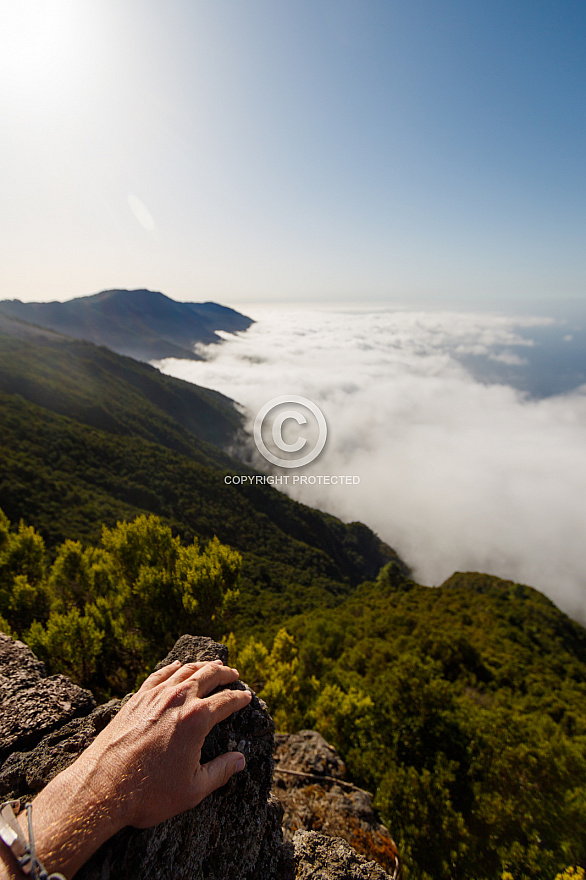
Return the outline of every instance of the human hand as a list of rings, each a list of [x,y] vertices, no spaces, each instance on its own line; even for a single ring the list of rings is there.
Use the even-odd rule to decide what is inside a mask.
[[[109,818],[118,828],[128,824],[142,829],[156,824],[196,805],[205,797],[226,782],[246,764],[240,752],[229,752],[205,764],[200,764],[201,750],[205,738],[215,724],[249,704],[252,695],[249,691],[226,689],[212,694],[218,687],[230,684],[238,679],[238,671],[217,661],[180,664],[179,660],[154,672],[76,762],[78,769],[91,784],[95,797],[109,801]],[[93,772],[87,773],[88,763]]]
[[[248,705],[252,696],[249,691],[227,689],[214,693],[215,689],[238,680],[238,671],[217,662],[172,663],[153,673],[86,750],[44,788],[34,800],[34,817],[36,852],[48,871],[59,871],[70,878],[106,840],[126,825],[142,828],[157,824],[196,805],[206,796],[227,782],[233,774],[244,767],[244,756],[238,752],[226,753],[205,764],[200,763],[202,743],[215,724]],[[9,850],[3,847],[0,851],[0,880],[12,880],[22,875]],[[18,817],[24,829],[24,818]]]

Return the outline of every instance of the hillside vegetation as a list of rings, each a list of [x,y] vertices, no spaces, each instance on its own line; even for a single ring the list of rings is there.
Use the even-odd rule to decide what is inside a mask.
[[[275,682],[279,659],[258,644],[244,644],[240,653],[244,675],[261,685],[260,692],[273,708],[285,710],[284,724],[315,726],[340,749],[354,778],[376,794],[375,803],[411,869],[409,876],[420,878],[502,878],[508,871],[513,878],[552,878],[567,865],[586,864],[586,631],[536,590],[485,575],[457,573],[439,588],[427,588],[397,576],[390,566],[374,583],[365,583],[338,607],[300,616],[288,621],[276,647],[281,656],[287,641],[287,665],[281,667],[281,680],[293,674],[300,688],[292,705],[289,690]]]
[[[239,418],[227,398],[163,376],[151,368],[84,342],[0,336],[0,418],[3,428],[0,471],[0,627],[28,641],[52,672],[63,672],[104,696],[124,693],[136,685],[178,636],[187,630],[226,639],[243,676],[267,702],[281,730],[315,727],[339,749],[354,780],[375,794],[375,804],[400,847],[407,877],[419,880],[545,880],[578,878],[586,857],[586,631],[535,589],[481,574],[457,573],[438,589],[415,584],[403,562],[362,523],[349,524],[296,503],[268,486],[226,486],[223,475],[246,470],[226,453],[239,429]]]

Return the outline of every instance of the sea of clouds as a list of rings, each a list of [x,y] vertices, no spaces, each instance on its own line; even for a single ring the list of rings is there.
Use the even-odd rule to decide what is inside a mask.
[[[530,333],[552,322],[544,318],[465,313],[276,308],[256,307],[248,312],[258,321],[245,334],[223,334],[225,343],[199,349],[207,360],[200,362],[169,359],[157,365],[165,372],[227,394],[243,407],[251,434],[255,415],[270,398],[290,394],[306,396],[322,409],[328,424],[328,440],[323,453],[302,472],[312,475],[358,475],[361,481],[353,485],[288,485],[285,490],[302,502],[331,512],[346,521],[359,520],[370,526],[406,560],[422,584],[439,585],[454,571],[480,570],[537,587],[575,618],[586,619],[586,387],[538,400],[507,384],[491,384],[474,376],[465,365],[470,356],[512,367],[526,363],[526,355],[535,344]],[[265,472],[269,466],[257,453],[251,440],[242,454]]]

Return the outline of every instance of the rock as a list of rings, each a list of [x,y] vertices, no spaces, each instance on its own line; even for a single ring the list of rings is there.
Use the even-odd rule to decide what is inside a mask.
[[[283,877],[283,843],[280,805],[270,797],[273,762],[272,756],[274,725],[263,703],[254,695],[252,702],[244,709],[217,725],[206,738],[202,752],[202,761],[208,761],[222,753],[240,747],[247,759],[246,769],[232,778],[227,785],[213,793],[195,808],[153,828],[144,830],[126,829],[106,844],[78,874],[79,880],[97,880],[107,876],[114,880],[167,880],[170,876],[177,880],[243,880],[276,880]],[[202,637],[183,636],[159,667],[179,658],[182,662],[217,658],[228,660],[225,646]],[[245,684],[237,682],[231,688],[244,690]]]
[[[0,767],[0,797],[4,800],[15,798],[29,799],[41,790],[49,781],[77,758],[107,724],[122,705],[120,700],[113,700],[108,703],[93,710],[87,717],[76,719],[49,734],[33,749],[27,752],[13,752]]]
[[[14,639],[0,632],[0,676],[3,687],[3,696],[14,694],[20,689],[28,687],[31,682],[47,676],[44,664],[36,658],[30,648],[20,641]]]
[[[345,840],[360,854],[379,863],[391,877],[400,877],[400,865],[397,847],[388,831],[376,818],[369,794],[351,785],[344,784],[345,766],[335,751],[317,732],[305,730],[295,734],[277,734],[275,738],[275,770],[273,793],[282,803],[284,810],[283,826],[285,839],[291,841],[299,830],[315,831]],[[295,775],[284,770],[308,775]]]
[[[216,659],[221,659],[225,666],[228,662],[228,649],[224,644],[218,643],[208,637],[194,636],[186,634],[180,637],[166,657],[156,665],[155,670],[162,668],[172,662],[178,660],[183,663],[187,662],[191,662],[195,659],[199,661],[210,661]]]
[[[76,875],[76,880],[132,880],[174,878],[188,880],[272,880],[292,878],[293,862],[284,845],[281,826],[282,808],[270,795],[273,766],[272,758],[274,725],[263,703],[255,695],[248,706],[216,726],[205,740],[201,760],[206,761],[228,750],[241,749],[247,758],[246,769],[232,778],[226,786],[211,795],[195,808],[153,828],[142,830],[127,828],[107,842]],[[50,732],[26,753],[22,748],[30,739],[27,731],[15,732],[13,739],[22,750],[10,755],[0,770],[0,787],[3,797],[26,797],[38,791],[82,752],[121,707],[123,701],[115,700],[73,721],[56,704]],[[38,713],[35,697],[45,701],[43,668],[26,646],[2,642],[8,662],[2,671],[12,681],[13,696],[26,694]],[[207,638],[183,636],[159,667],[178,659],[184,662],[205,659],[227,659],[227,649]],[[230,687],[244,689],[244,684],[237,682]],[[81,692],[60,676],[69,687]],[[93,709],[93,699],[85,711]]]
[[[264,703],[255,696],[249,705],[216,726],[207,737],[201,754],[204,762],[228,750],[243,750],[247,760],[246,768],[195,808],[145,831],[127,828],[107,842],[76,875],[76,880],[147,880],[267,880],[384,880],[397,876],[354,852],[345,841],[302,831],[292,840],[283,838],[283,800],[287,807],[286,836],[291,839],[295,827],[316,828],[318,824],[330,834],[349,833],[350,817],[358,823],[352,832],[357,840],[361,828],[371,834],[366,853],[373,851],[375,822],[367,795],[343,788],[344,765],[333,749],[315,732],[305,731],[295,737],[277,737],[279,761],[315,774],[334,777],[335,782],[291,781],[291,786],[277,786],[279,800],[271,794],[273,767],[274,726]],[[0,634],[0,677],[4,690],[2,729],[5,759],[0,768],[0,797],[31,798],[83,751],[114,716],[125,700],[113,700],[97,709],[90,695],[61,676],[46,677],[44,667],[26,646]],[[178,659],[184,662],[218,657],[227,662],[227,648],[204,637],[182,636],[159,667]],[[287,789],[293,800],[300,797],[306,817],[302,822],[296,818],[303,809],[287,806]],[[230,687],[243,690],[247,686],[237,681]],[[21,717],[17,712],[23,704],[27,708]]]
[[[45,667],[25,644],[0,633],[0,685],[2,692],[2,713],[0,719],[0,762],[16,748],[29,750],[39,743],[43,737],[72,719],[87,714],[96,706],[92,693],[75,685],[63,675],[46,676]]]
[[[346,841],[314,832],[298,831],[293,838],[295,869],[295,880],[389,880],[389,875],[377,863],[357,854]]]
[[[346,774],[345,765],[333,747],[329,745],[323,737],[315,731],[309,730],[303,730],[295,734],[275,734],[275,760],[277,765],[292,770],[344,779]],[[296,784],[307,785],[307,780],[291,777],[288,783],[292,786]]]

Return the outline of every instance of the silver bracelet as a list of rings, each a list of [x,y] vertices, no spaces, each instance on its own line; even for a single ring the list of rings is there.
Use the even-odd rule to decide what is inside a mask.
[[[32,880],[66,880],[61,873],[53,873],[49,875],[36,855],[32,822],[32,804],[26,804],[29,840],[28,844],[16,817],[20,809],[20,800],[4,802],[0,808],[0,838],[11,851],[22,872],[31,876]]]

